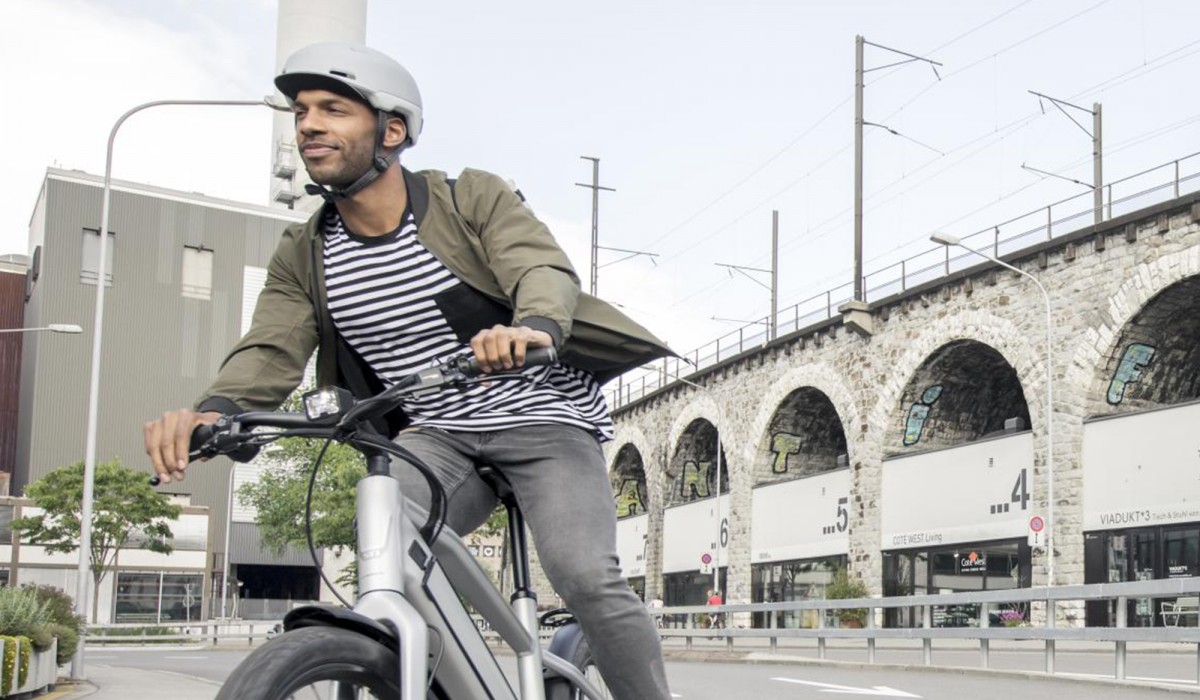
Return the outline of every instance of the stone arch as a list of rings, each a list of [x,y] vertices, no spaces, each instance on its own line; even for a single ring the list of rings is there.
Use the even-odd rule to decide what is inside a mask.
[[[710,497],[716,488],[716,466],[720,464],[720,493],[728,493],[731,478],[727,456],[730,450],[725,441],[725,436],[722,432],[718,441],[718,424],[705,415],[698,405],[693,404],[688,406],[673,424],[670,432],[665,470],[660,481],[663,489],[663,506],[670,506]],[[707,407],[712,408],[711,400],[706,400]],[[718,456],[718,442],[721,446]]]
[[[773,381],[763,396],[758,411],[751,424],[743,462],[749,465],[753,475],[761,471],[763,460],[773,460],[773,437],[769,434],[771,425],[783,403],[798,391],[809,388],[823,395],[833,407],[842,426],[845,447],[849,460],[854,460],[853,452],[856,448],[851,437],[854,432],[853,427],[860,424],[860,413],[851,393],[837,369],[826,363],[817,363],[791,369],[781,377]]]
[[[965,339],[952,341],[934,350],[912,374],[900,398],[901,420],[890,422],[884,431],[884,449],[890,453],[947,447],[1004,432],[1008,419],[1017,418],[1018,429],[1028,429],[1030,425],[1029,407],[1021,384],[1013,368],[999,351],[987,344]]]
[[[616,505],[618,518],[640,515],[648,512],[650,501],[647,480],[647,469],[643,455],[634,443],[627,442],[617,450],[610,473],[610,481]]]
[[[1045,359],[1039,341],[1045,335],[1025,332],[1013,322],[985,311],[971,311],[946,316],[936,320],[916,335],[908,349],[892,365],[890,376],[883,380],[879,396],[870,410],[867,425],[875,429],[869,439],[871,453],[882,455],[891,426],[898,425],[905,414],[900,402],[913,377],[934,352],[957,341],[973,341],[993,348],[1015,371],[1033,424],[1043,425],[1045,419],[1044,400],[1039,392],[1044,386]]]
[[[1107,413],[1117,410],[1106,400],[1108,392],[1122,357],[1131,343],[1130,330],[1136,328],[1148,313],[1156,313],[1155,307],[1164,304],[1175,305],[1189,300],[1187,295],[1200,293],[1200,247],[1195,246],[1160,256],[1153,261],[1139,264],[1101,307],[1101,321],[1080,336],[1071,355],[1072,361],[1068,367],[1068,386],[1084,394],[1082,398],[1088,414]],[[1128,408],[1147,407],[1147,400],[1133,402]],[[1198,360],[1194,355],[1186,362]],[[1196,332],[1190,325],[1187,332]]]

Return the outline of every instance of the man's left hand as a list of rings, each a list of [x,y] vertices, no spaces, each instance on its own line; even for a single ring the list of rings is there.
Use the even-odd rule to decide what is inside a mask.
[[[498,324],[489,329],[482,330],[471,339],[470,346],[483,373],[520,367],[524,365],[527,347],[547,347],[553,345],[553,339],[548,333],[523,326],[507,326]]]

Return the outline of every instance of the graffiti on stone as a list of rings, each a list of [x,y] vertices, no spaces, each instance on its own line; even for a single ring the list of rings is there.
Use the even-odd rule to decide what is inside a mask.
[[[771,450],[774,456],[772,467],[772,472],[776,474],[784,474],[788,472],[788,456],[799,453],[802,443],[800,436],[783,432],[779,432],[772,437]]]
[[[698,462],[691,459],[683,463],[683,472],[679,480],[680,486],[680,498],[686,502],[709,497],[711,493],[709,472],[713,465],[712,462]]]
[[[916,444],[920,441],[926,420],[934,403],[938,400],[942,392],[942,385],[934,385],[927,388],[922,394],[921,398],[910,407],[906,421],[906,427],[903,442],[903,446],[911,446]]]
[[[646,508],[641,495],[640,481],[636,478],[626,477],[621,480],[615,496],[617,514],[619,518],[636,515],[645,512]]]
[[[1110,405],[1119,405],[1124,399],[1128,387],[1141,379],[1143,369],[1151,363],[1157,350],[1152,346],[1140,343],[1133,343],[1127,347],[1109,385],[1106,398]]]

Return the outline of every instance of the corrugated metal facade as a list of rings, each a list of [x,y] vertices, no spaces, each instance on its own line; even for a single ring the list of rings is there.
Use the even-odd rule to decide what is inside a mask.
[[[23,337],[23,333],[0,333],[0,471],[11,474],[16,464],[19,406],[20,369]],[[27,276],[22,272],[0,270],[0,329],[12,329],[24,327],[24,294]],[[0,495],[7,494],[0,488]]]
[[[142,424],[166,410],[187,406],[208,386],[226,352],[239,337],[244,266],[265,267],[284,228],[299,217],[289,212],[127,183],[117,183],[111,196],[112,284],[106,289],[97,444],[98,460],[120,459],[128,466],[150,470],[143,449]],[[85,229],[99,230],[102,194],[100,178],[73,171],[49,170],[43,191],[44,226],[31,234],[31,246],[41,244],[41,274],[26,308],[26,324],[77,323],[85,329],[82,335],[38,334],[27,338],[21,392],[22,417],[13,492],[51,470],[84,459],[96,284],[80,280]],[[167,493],[189,494],[191,503],[211,508],[213,528],[210,540],[214,553],[224,550],[230,462],[223,459],[191,466],[186,482],[163,487]],[[184,246],[213,250],[211,299],[183,297],[181,285]]]

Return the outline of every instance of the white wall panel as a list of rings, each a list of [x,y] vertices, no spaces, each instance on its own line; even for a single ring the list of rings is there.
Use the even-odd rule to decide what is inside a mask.
[[[664,515],[663,558],[663,573],[700,570],[701,566],[701,556],[706,552],[713,552],[713,546],[718,534],[714,498],[710,498],[668,509]],[[721,531],[726,532],[728,527],[730,500],[728,493],[720,496],[721,506]],[[722,566],[727,565],[727,546],[722,546],[717,554],[717,565]]]
[[[1034,516],[1033,445],[1032,433],[1025,433],[971,443],[952,448],[887,460],[883,464],[882,493],[882,549],[901,549],[943,544],[1017,538],[1027,535],[1029,517]]]
[[[751,563],[811,558],[843,554],[849,552],[848,533],[851,526],[849,497],[850,485],[849,470],[843,470],[756,488],[752,496]]]

